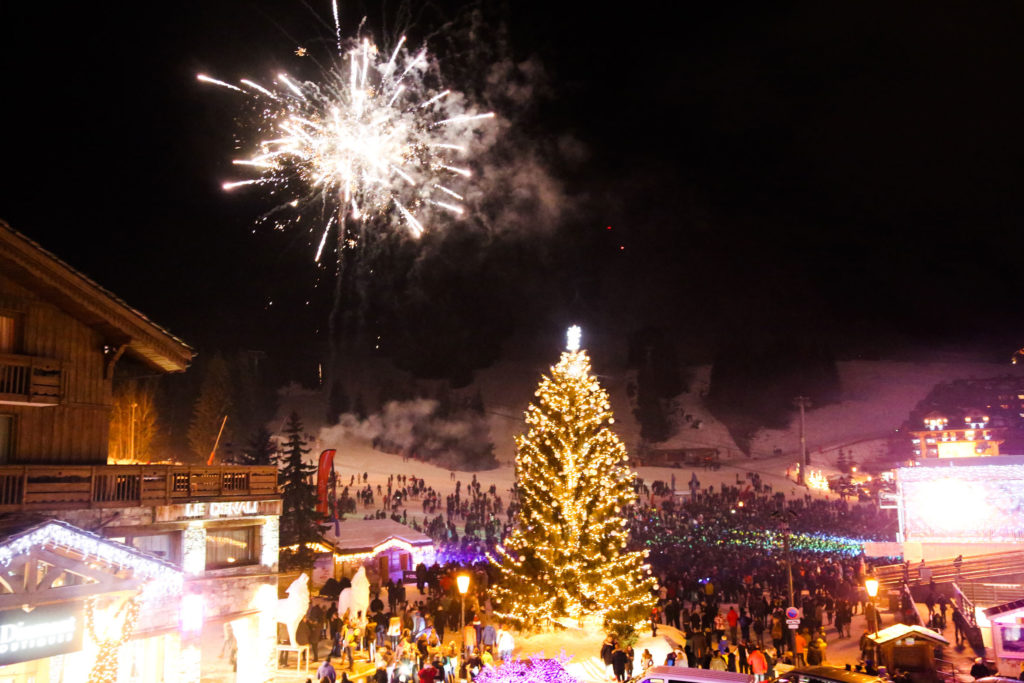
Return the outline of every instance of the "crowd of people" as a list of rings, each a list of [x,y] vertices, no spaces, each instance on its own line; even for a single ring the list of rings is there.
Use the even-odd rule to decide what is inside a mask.
[[[409,601],[405,583],[389,580],[374,592],[366,614],[338,613],[336,601],[315,597],[296,631],[297,645],[308,646],[310,657],[319,661],[325,642],[329,650],[318,676],[319,680],[336,678],[335,660],[342,670],[341,677],[344,682],[359,660],[372,669],[375,683],[414,683],[418,675],[419,683],[454,683],[458,680],[473,681],[485,667],[510,660],[515,646],[515,634],[502,624],[489,619],[485,607],[487,588],[486,572],[477,571],[473,584],[476,589],[464,597],[458,593],[454,575],[466,571],[458,566],[442,567],[418,565],[417,570],[418,600]],[[283,649],[280,664],[287,665],[290,651]]]
[[[651,629],[671,625],[682,637],[666,663],[750,673],[761,678],[769,677],[776,663],[810,664],[826,662],[829,639],[850,638],[852,616],[870,606],[863,586],[864,560],[857,556],[859,539],[884,538],[894,528],[894,517],[873,505],[801,495],[791,498],[763,483],[757,473],[748,473],[733,485],[702,487],[694,474],[688,483],[688,495],[679,495],[674,482],[637,480],[637,503],[624,509],[633,547],[649,550],[650,563],[659,580],[658,603],[651,616]],[[493,569],[485,560],[513,525],[518,506],[515,488],[506,492],[482,485],[474,474],[466,486],[454,478],[453,492],[445,495],[415,476],[392,474],[385,483],[372,484],[366,474],[352,476],[339,499],[339,508],[360,511],[366,518],[392,518],[433,536],[442,565],[415,568],[419,600],[408,602],[403,584],[386,582],[372,601],[369,615],[310,614],[309,631],[318,631],[331,646],[331,654],[351,665],[353,650],[362,650],[376,665],[381,683],[402,683],[418,674],[422,682],[472,680],[485,665],[511,657],[513,633],[498,623],[487,623],[489,610],[487,591]],[[637,653],[611,636],[600,653],[611,674],[623,681],[650,663],[650,653]],[[788,542],[792,590],[803,617],[792,638],[783,614],[791,599],[784,542]],[[454,584],[454,574],[475,565],[474,593],[467,595],[464,614]],[[461,654],[444,634],[457,633],[463,618],[467,626],[461,638],[467,649]],[[862,665],[874,667],[867,652]]]

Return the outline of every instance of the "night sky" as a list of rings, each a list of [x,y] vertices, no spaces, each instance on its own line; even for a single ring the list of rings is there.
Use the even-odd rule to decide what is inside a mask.
[[[494,58],[528,65],[530,98],[505,110],[525,148],[536,152],[563,201],[560,213],[480,241],[504,265],[480,284],[439,278],[448,306],[468,311],[453,323],[493,344],[582,321],[606,333],[626,333],[649,324],[669,328],[707,352],[722,336],[775,328],[830,337],[841,353],[886,352],[885,344],[981,346],[1001,360],[1024,342],[1024,288],[1021,283],[1024,128],[1024,6],[1019,3],[628,3],[603,11],[598,3],[513,1],[479,6],[484,35],[468,38],[472,6],[451,2],[405,5],[341,4],[348,27],[364,15],[376,36],[410,16],[409,40],[427,43],[457,81],[480,85]],[[253,220],[265,206],[251,194],[225,194],[238,112],[229,96],[194,81],[199,71],[234,79],[296,67],[299,44],[326,53],[328,3],[219,0],[215,2],[141,3],[5,3],[0,11],[5,179],[0,190],[1,217],[199,348],[263,347],[282,354],[326,321],[325,273],[315,270],[308,234],[253,232]],[[458,248],[432,241],[429,254],[451,270]],[[518,308],[498,325],[493,309]]]

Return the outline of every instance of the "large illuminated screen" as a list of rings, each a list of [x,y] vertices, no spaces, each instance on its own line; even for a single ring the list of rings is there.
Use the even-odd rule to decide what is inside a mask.
[[[951,543],[987,543],[1024,542],[1024,465],[951,466],[901,468],[898,472],[901,495],[901,529],[905,541]]]

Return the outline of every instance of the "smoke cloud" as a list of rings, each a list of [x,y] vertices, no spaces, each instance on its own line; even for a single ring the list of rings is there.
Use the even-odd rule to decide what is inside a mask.
[[[433,463],[439,466],[469,470],[491,469],[497,466],[488,424],[482,413],[470,409],[446,410],[438,400],[420,398],[406,401],[391,401],[385,404],[380,412],[361,419],[353,413],[343,414],[337,426],[321,429],[319,438],[322,443],[334,443],[347,438],[356,438],[370,443],[377,449],[387,453],[398,454]]]

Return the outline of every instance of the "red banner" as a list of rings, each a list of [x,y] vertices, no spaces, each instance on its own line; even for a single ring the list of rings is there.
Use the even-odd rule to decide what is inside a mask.
[[[333,470],[333,460],[337,449],[327,449],[322,452],[319,458],[319,462],[317,478],[317,491],[318,497],[316,511],[322,515],[327,515],[329,511],[328,486]]]

